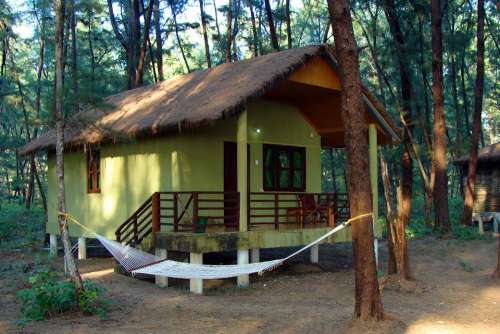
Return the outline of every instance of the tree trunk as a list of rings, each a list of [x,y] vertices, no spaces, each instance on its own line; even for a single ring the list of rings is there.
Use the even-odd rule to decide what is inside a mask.
[[[41,197],[45,215],[45,222],[46,222],[48,218],[48,214],[47,201],[44,189],[37,169],[36,168],[35,170],[35,177],[39,191]],[[35,169],[36,167],[36,165],[35,164]]]
[[[474,200],[474,195],[475,179],[477,170],[478,148],[479,138],[481,131],[481,118],[483,94],[484,82],[484,0],[478,0],[477,19],[477,55],[476,76],[475,91],[474,110],[473,125],[467,177],[466,184],[464,191],[464,209],[462,223],[466,225],[470,224],[472,220],[472,212]]]
[[[233,43],[232,49],[233,57],[233,61],[238,61],[238,57],[237,52],[238,51],[236,42],[237,38],[236,38],[239,31],[239,26],[238,19],[240,15],[240,12],[241,0],[234,0],[236,1],[235,6],[234,17],[234,21],[232,37],[232,45]]]
[[[159,4],[160,0],[154,2],[153,10],[154,16],[155,33],[156,45],[156,60],[158,76],[158,81],[164,81],[163,66],[163,45],[160,22],[161,18],[161,12],[160,14]]]
[[[396,52],[398,56],[398,61],[401,84],[402,116],[404,124],[408,125],[403,128],[403,139],[402,164],[400,184],[401,190],[401,196],[398,196],[398,208],[395,235],[396,245],[395,243],[397,271],[403,279],[410,279],[409,266],[407,253],[406,232],[406,227],[409,221],[411,212],[413,183],[413,161],[410,152],[412,129],[412,112],[411,108],[412,86],[410,79],[409,65],[406,48],[405,41],[396,12],[395,5],[392,0],[385,0],[384,9],[396,47]]]
[[[271,6],[270,4],[270,0],[264,0],[266,13],[268,22],[271,40],[271,44],[273,49],[273,51],[279,51],[279,45],[276,33]]]
[[[380,152],[380,165],[382,178],[383,182],[384,194],[386,205],[386,222],[387,228],[388,262],[388,266],[387,270],[389,275],[397,273],[396,259],[395,254],[394,248],[395,240],[395,235],[393,225],[394,220],[393,199],[391,195],[391,190],[388,170],[387,163],[382,152]]]
[[[135,76],[134,87],[138,87],[142,86],[144,73],[146,53],[149,38],[151,23],[152,14],[154,6],[154,2],[159,0],[150,0],[147,10],[144,5],[144,1],[142,0],[141,1],[142,12],[144,13],[144,27],[142,37],[142,44],[139,45],[136,71]],[[139,31],[139,39],[140,37],[140,29]]]
[[[184,51],[180,37],[179,32],[177,21],[177,15],[174,4],[173,4],[172,0],[168,0],[171,8],[173,18],[175,33],[177,42],[185,65],[188,73],[192,72],[191,71]]]
[[[344,136],[347,159],[348,187],[350,207],[350,212],[352,217],[372,212],[372,192],[368,164],[368,155],[367,128],[360,75],[357,48],[354,36],[349,6],[347,0],[328,0],[328,7],[331,19],[334,23],[333,28],[337,59],[342,70],[341,81],[342,86],[341,103],[341,113],[345,132]],[[353,253],[355,273],[355,307],[354,314],[355,318],[365,320],[383,320],[383,312],[378,283],[374,250],[373,219],[360,219],[352,223],[352,231]]]
[[[90,90],[91,101],[94,101],[95,85],[94,86],[95,78],[95,57],[92,40],[93,36],[92,35],[92,27],[93,15],[91,11],[89,11],[89,19],[88,34],[87,32],[88,37],[88,41],[91,65],[90,66]]]
[[[499,279],[500,279],[500,239],[499,237],[498,247],[497,262],[497,266],[493,274],[493,277]]]
[[[77,51],[76,28],[75,3],[75,0],[70,0],[70,21],[71,43],[71,65],[72,93],[72,101],[71,101],[73,112],[74,113],[78,112],[79,108],[77,95],[78,93],[78,87],[77,64]]]
[[[208,39],[208,37],[206,24],[206,20],[203,0],[199,0],[200,12],[201,17],[202,29],[204,40],[205,52],[208,69],[212,66]]]
[[[252,2],[248,0],[248,5],[250,12],[251,21],[252,29],[252,34],[253,38],[252,42],[253,48],[253,53],[254,57],[257,57],[259,53],[258,46],[258,40],[256,24],[255,15]]]
[[[327,149],[327,150],[330,162],[331,175],[332,179],[332,191],[333,193],[337,193],[337,186],[335,168],[335,164],[333,150],[335,150],[331,147]]]
[[[432,62],[432,71],[433,77],[432,86],[433,108],[434,116],[433,137],[434,141],[433,148],[433,169],[435,174],[434,191],[435,228],[440,229],[445,233],[451,232],[451,226],[449,218],[448,199],[448,177],[447,173],[446,136],[446,126],[444,105],[443,82],[442,55],[442,36],[441,25],[442,17],[440,0],[431,0]]]
[[[232,31],[233,33],[232,26],[233,2],[233,0],[229,0],[228,6],[227,19],[227,23],[226,44],[226,50],[225,59],[226,63],[231,62],[232,60],[231,46],[232,44]]]
[[[62,0],[55,0],[54,6],[56,13],[55,44],[55,88],[54,92],[55,100],[55,106],[54,115],[56,126],[56,176],[57,182],[58,216],[59,227],[65,255],[65,262],[72,281],[75,285],[77,300],[83,287],[82,281],[75,261],[71,251],[71,244],[69,238],[69,233],[67,224],[67,220],[65,216],[66,212],[64,176],[64,136],[63,101],[63,54],[64,24],[65,2]]]
[[[35,187],[35,179],[36,167],[35,156],[33,153],[30,157],[30,175],[28,185],[28,189],[25,201],[25,205],[26,209],[30,209],[32,203],[33,203]]]
[[[287,29],[287,36],[288,48],[291,49],[292,47],[292,35],[291,24],[290,5],[290,0],[286,0],[285,6],[285,10]]]

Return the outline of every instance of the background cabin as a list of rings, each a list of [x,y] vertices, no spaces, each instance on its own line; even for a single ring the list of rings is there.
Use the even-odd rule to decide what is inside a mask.
[[[474,201],[473,212],[475,215],[480,214],[483,212],[500,212],[500,141],[482,148],[479,152],[478,157],[477,175],[476,176],[474,192]],[[468,169],[469,156],[465,155],[455,160],[455,164],[461,169],[463,185],[465,188]]]

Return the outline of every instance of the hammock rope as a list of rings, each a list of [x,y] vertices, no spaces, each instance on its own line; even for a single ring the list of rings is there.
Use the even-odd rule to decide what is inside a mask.
[[[291,258],[303,252],[338,232],[342,230],[354,221],[364,218],[373,217],[373,213],[362,214],[350,219],[334,228],[330,231],[286,257],[274,260],[255,263],[231,265],[213,265],[195,264],[168,260],[120,243],[106,238],[92,231],[79,222],[68,213],[58,213],[64,215],[67,219],[94,235],[99,241],[112,255],[122,267],[133,275],[138,274],[143,274],[175,278],[190,279],[218,279],[227,278],[256,273],[262,275],[264,272],[273,270],[278,267]]]

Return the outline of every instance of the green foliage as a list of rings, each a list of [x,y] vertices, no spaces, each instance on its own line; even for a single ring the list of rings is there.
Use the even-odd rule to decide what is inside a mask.
[[[51,318],[62,313],[79,309],[86,314],[97,314],[101,316],[105,316],[108,303],[103,297],[104,289],[94,282],[88,280],[84,281],[84,290],[80,294],[78,305],[74,285],[70,280],[62,279],[47,267],[41,267],[28,277],[28,287],[23,289],[18,292],[18,297],[21,301],[22,305],[21,312],[22,313],[21,324],[33,320],[41,320],[47,318]]]
[[[408,225],[406,229],[406,235],[407,239],[416,239],[424,237],[430,235],[433,231],[432,227],[426,225],[421,221],[411,221]]]
[[[42,246],[44,238],[45,217],[43,209],[35,207],[27,209],[22,205],[16,204],[0,203],[1,212],[0,217],[0,248],[34,248]]]
[[[483,239],[486,237],[483,235],[479,234],[478,229],[472,226],[466,226],[459,224],[454,224],[452,227],[453,234],[455,238],[462,240],[474,240]]]
[[[464,260],[460,260],[459,263],[460,266],[464,271],[469,272],[469,273],[474,271],[475,269],[472,264]]]

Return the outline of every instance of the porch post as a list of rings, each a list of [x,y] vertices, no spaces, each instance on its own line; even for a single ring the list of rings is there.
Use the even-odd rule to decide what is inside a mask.
[[[190,279],[190,292],[197,294],[203,294],[203,280],[201,279]],[[195,264],[203,264],[203,253],[190,253],[190,263]]]
[[[50,234],[49,237],[49,255],[52,257],[56,257],[58,253],[57,239],[57,235],[55,234]]]
[[[310,249],[310,262],[314,264],[318,264],[319,262],[319,244],[315,244],[317,245],[313,245]]]
[[[158,287],[165,288],[163,287],[168,287],[168,277],[162,276],[157,276],[159,275],[155,276],[155,283]],[[167,250],[163,248],[155,248],[155,255],[163,259],[167,259]]]
[[[86,238],[84,237],[79,237],[78,240],[78,258],[79,260],[86,259],[87,257]]]
[[[370,177],[370,181],[372,192],[372,206],[373,214],[374,222],[373,220],[374,234],[374,246],[377,259],[378,257],[378,241],[375,235],[375,225],[378,220],[378,168],[377,145],[377,130],[375,124],[369,124],[368,128],[369,136],[369,159]]]
[[[239,230],[240,232],[244,232],[248,231],[248,223],[247,219],[248,215],[248,169],[247,171],[248,165],[248,143],[247,114],[247,110],[244,110],[239,116],[237,124],[237,182],[240,199]],[[237,264],[249,264],[248,248],[242,248],[237,250]],[[240,287],[245,287],[249,285],[249,274],[245,275],[241,275],[237,277],[237,285]]]

